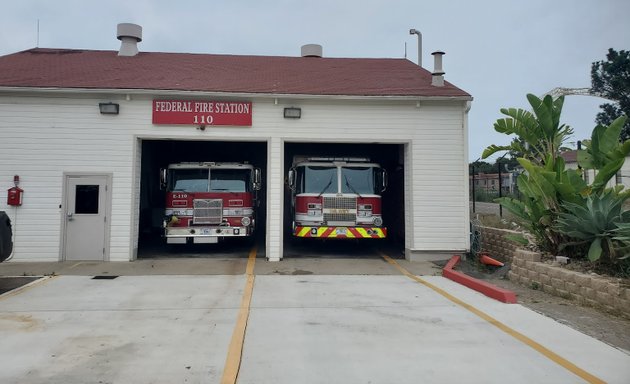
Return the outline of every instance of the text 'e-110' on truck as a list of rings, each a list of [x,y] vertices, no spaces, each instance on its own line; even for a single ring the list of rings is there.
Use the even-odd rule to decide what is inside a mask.
[[[200,163],[184,163],[170,164],[167,169],[160,169],[161,188],[166,189],[165,217],[163,222],[164,234],[167,244],[205,243],[216,243],[221,239],[232,237],[253,237],[256,224],[256,211],[259,204],[257,193],[261,187],[261,170],[249,164],[239,163],[202,162]]]
[[[378,163],[373,163],[367,158],[310,157],[296,156],[288,175],[288,180],[292,195],[293,235],[302,238],[331,238],[344,239],[357,238],[361,239],[370,238],[382,239],[386,237],[387,229],[383,226],[381,194],[387,187],[387,176],[385,171]]]

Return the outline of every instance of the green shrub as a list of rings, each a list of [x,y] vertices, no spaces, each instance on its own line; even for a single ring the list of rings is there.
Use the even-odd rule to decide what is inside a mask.
[[[562,204],[566,211],[559,213],[554,229],[575,240],[571,244],[588,244],[588,256],[589,261],[596,261],[603,257],[606,262],[616,263],[618,258],[623,258],[624,241],[630,243],[630,211],[622,211],[623,203],[630,195],[616,193],[614,189],[610,189],[600,194],[593,194],[588,197],[584,206],[568,202]]]

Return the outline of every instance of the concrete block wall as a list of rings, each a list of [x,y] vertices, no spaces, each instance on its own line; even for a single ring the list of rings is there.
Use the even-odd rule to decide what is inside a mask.
[[[510,240],[505,237],[507,235],[519,235],[522,233],[520,232],[489,227],[480,227],[482,251],[486,252],[492,257],[499,260],[507,262],[511,262],[516,252],[521,245],[518,243]]]
[[[590,275],[569,270],[541,262],[541,253],[522,250],[517,250],[512,261],[511,269],[508,274],[510,280],[535,289],[539,289],[547,293],[575,301],[580,304],[619,314],[630,319],[630,287],[622,285],[618,279],[608,278],[597,275]]]

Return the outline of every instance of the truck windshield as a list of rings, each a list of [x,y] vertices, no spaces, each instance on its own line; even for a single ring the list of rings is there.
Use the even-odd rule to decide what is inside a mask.
[[[169,191],[195,192],[208,192],[208,169],[177,169],[170,171],[169,184]]]
[[[317,194],[330,193],[337,193],[338,187],[337,168],[333,166],[302,166],[297,168],[297,193],[313,193]]]
[[[171,170],[169,180],[169,191],[196,192],[248,192],[250,189],[250,171],[241,169],[212,169],[209,173],[209,169],[178,169]],[[207,182],[210,178],[210,183]]]
[[[342,177],[342,193],[371,194],[376,193],[375,184],[375,169],[371,167],[341,167]]]
[[[249,192],[250,188],[249,178],[250,172],[249,170],[237,169],[212,169],[210,173],[210,192],[214,191],[245,192]]]

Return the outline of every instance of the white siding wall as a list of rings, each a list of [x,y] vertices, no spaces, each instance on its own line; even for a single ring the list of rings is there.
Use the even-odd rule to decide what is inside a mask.
[[[128,260],[133,257],[137,244],[138,201],[140,178],[140,138],[168,138],[192,140],[267,141],[268,155],[268,173],[266,183],[268,190],[267,256],[272,259],[280,258],[282,236],[283,150],[285,142],[300,142],[395,143],[404,144],[406,211],[406,249],[421,251],[443,250],[448,251],[466,250],[468,246],[467,209],[468,200],[466,164],[467,142],[463,101],[422,102],[419,108],[415,102],[392,101],[306,100],[279,101],[276,106],[271,98],[253,99],[253,127],[208,127],[203,132],[191,126],[155,126],[151,124],[151,97],[133,96],[129,102],[123,97],[100,97],[80,95],[64,97],[11,97],[0,95],[0,189],[5,190],[12,186],[13,174],[19,174],[25,191],[24,205],[16,209],[6,206],[6,196],[0,200],[0,210],[5,210],[17,224],[15,230],[15,260],[59,260],[59,254],[63,172],[108,172],[113,174],[110,260]],[[120,103],[120,116],[99,115],[97,102],[112,101]],[[282,114],[285,106],[302,107],[302,119],[283,119]],[[207,100],[218,99],[207,95]]]
[[[627,156],[624,163],[620,171],[621,179],[621,184],[623,184],[625,189],[630,189],[630,156]]]

